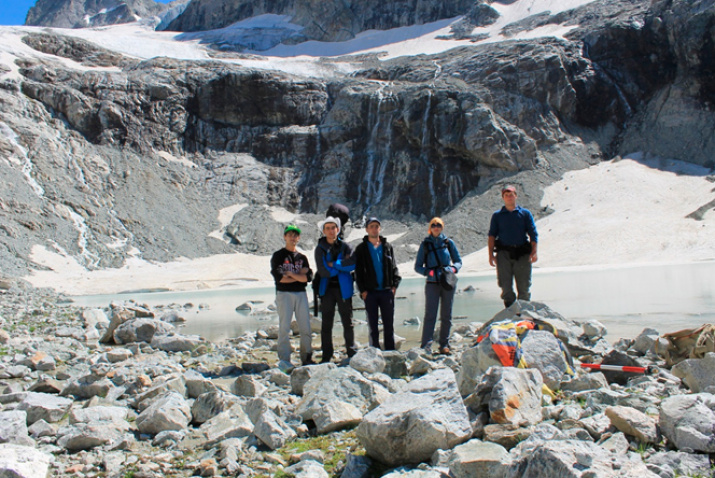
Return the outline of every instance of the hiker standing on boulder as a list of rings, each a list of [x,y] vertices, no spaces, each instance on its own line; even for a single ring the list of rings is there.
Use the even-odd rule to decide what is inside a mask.
[[[370,334],[370,344],[380,349],[378,321],[381,314],[384,332],[384,350],[395,350],[394,323],[395,294],[401,280],[396,262],[392,245],[388,243],[386,238],[380,235],[381,231],[381,224],[378,218],[372,217],[367,220],[365,227],[367,234],[355,250],[356,265],[355,276],[360,294],[365,304]]]
[[[450,287],[442,284],[442,275],[456,274],[462,266],[462,260],[454,242],[443,234],[444,224],[442,218],[436,217],[429,222],[429,234],[422,242],[417,253],[414,270],[427,277],[425,288],[425,310],[421,342],[421,347],[431,352],[438,308],[441,300],[440,319],[439,353],[447,355],[451,354],[449,343],[452,315],[452,308],[455,291],[454,284]]]
[[[294,313],[299,328],[300,336],[300,356],[302,365],[312,364],[312,333],[310,323],[310,313],[306,289],[307,282],[311,282],[312,274],[308,259],[305,255],[297,251],[297,245],[300,239],[301,230],[297,226],[290,224],[284,230],[285,247],[274,253],[271,259],[271,273],[275,279],[276,291],[276,302],[279,319],[278,352],[279,368],[285,372],[290,371],[293,367],[290,357],[292,350],[290,342],[291,322]]]
[[[348,357],[353,356],[357,351],[354,340],[353,315],[352,309],[353,279],[352,273],[355,268],[355,260],[351,246],[339,237],[341,225],[340,219],[333,217],[328,217],[317,225],[323,234],[319,240],[315,252],[315,259],[320,277],[320,281],[318,293],[321,299],[321,313],[322,317],[321,338],[322,355],[321,363],[331,362],[334,352],[332,335],[336,305],[338,310],[343,327],[343,333]]]
[[[488,234],[488,248],[490,265],[497,268],[497,276],[498,284],[502,291],[501,297],[506,308],[512,305],[516,299],[530,301],[530,292],[532,269],[532,264],[538,260],[537,251],[538,235],[533,217],[530,211],[517,205],[517,192],[515,187],[511,185],[506,185],[501,192],[504,205],[500,210],[493,213]],[[514,293],[513,286],[515,280],[518,295]]]

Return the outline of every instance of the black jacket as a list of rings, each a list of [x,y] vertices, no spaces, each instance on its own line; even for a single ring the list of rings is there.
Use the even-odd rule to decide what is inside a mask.
[[[368,247],[373,247],[369,242],[368,236],[364,236],[363,242],[358,245],[355,250],[356,263],[355,274],[356,283],[361,293],[369,290],[373,290],[377,288],[377,280],[371,255]],[[383,285],[386,289],[397,288],[401,281],[401,277],[397,265],[392,245],[387,242],[386,238],[380,236],[380,240],[382,244],[383,258]]]

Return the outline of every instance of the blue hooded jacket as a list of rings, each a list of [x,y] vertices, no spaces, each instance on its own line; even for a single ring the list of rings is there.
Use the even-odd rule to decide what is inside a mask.
[[[352,247],[347,243],[338,238],[337,244],[332,247],[329,245],[325,237],[321,237],[315,250],[315,259],[320,278],[319,296],[324,296],[327,289],[329,278],[337,276],[341,292],[341,297],[344,299],[352,298],[354,292],[352,271],[355,271],[355,259]],[[333,268],[327,265],[332,262]]]
[[[415,262],[414,270],[418,273],[427,277],[427,282],[439,282],[442,271],[442,267],[453,266],[458,272],[462,266],[461,257],[453,241],[446,237],[443,233],[436,237],[429,235],[422,242],[419,248]],[[433,247],[439,257],[439,262],[433,251]],[[430,271],[434,271],[433,275],[430,276]]]

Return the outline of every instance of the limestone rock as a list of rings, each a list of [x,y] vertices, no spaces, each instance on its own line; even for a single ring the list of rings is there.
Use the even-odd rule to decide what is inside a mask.
[[[393,465],[416,463],[429,459],[435,450],[450,448],[468,439],[472,432],[467,413],[457,389],[454,373],[448,369],[439,369],[430,374],[410,382],[405,392],[395,394],[384,403],[365,415],[362,422],[356,429],[356,433],[368,455],[386,464]]]
[[[540,373],[536,370],[530,369],[518,369],[511,367],[500,367],[496,366],[489,369],[477,386],[473,395],[467,398],[466,403],[471,409],[477,413],[484,407],[488,408],[492,423],[526,426],[536,424],[542,420],[541,402],[543,384]]]
[[[368,347],[358,351],[357,353],[350,358],[350,366],[359,372],[370,373],[382,373],[385,368],[385,360],[382,352],[379,348],[373,347]]]
[[[220,413],[207,420],[201,425],[200,430],[204,435],[209,444],[216,444],[228,439],[245,437],[250,435],[254,430],[254,426],[248,416],[240,405],[236,404],[227,410]]]
[[[302,396],[304,392],[304,385],[312,378],[316,378],[320,375],[325,375],[331,370],[335,369],[336,365],[332,363],[328,363],[324,364],[321,364],[310,366],[297,367],[291,374],[290,378],[291,386],[291,393],[300,396]]]
[[[351,368],[336,368],[312,378],[305,384],[303,397],[296,409],[296,413],[306,420],[310,420],[331,401],[338,401],[351,404],[364,413],[384,402],[390,397],[390,393],[382,386],[365,378],[358,372]]]
[[[0,476],[4,476],[16,478],[46,478],[49,474],[50,465],[53,461],[52,455],[43,452],[32,447],[10,444],[0,444]]]
[[[515,456],[505,476],[507,478],[529,478],[558,476],[565,478],[579,478],[583,476],[637,476],[645,478],[655,478],[659,475],[650,472],[640,460],[632,461],[624,456],[615,455],[590,442],[577,440],[549,440],[536,446],[524,448],[519,455]]]
[[[290,427],[279,417],[269,410],[261,416],[255,424],[254,432],[255,436],[272,449],[278,449],[297,436],[294,430]]]
[[[174,327],[170,324],[159,320],[147,318],[139,318],[129,320],[119,325],[115,331],[113,336],[116,343],[121,344],[140,342],[144,342],[151,343],[154,336],[166,335],[174,331]]]
[[[320,410],[314,414],[313,419],[319,434],[323,434],[357,425],[363,419],[363,414],[356,407],[349,403],[334,401],[330,401]]]
[[[707,393],[688,395],[677,395],[666,398],[661,403],[659,424],[663,434],[673,445],[677,450],[693,450],[697,452],[711,453],[715,452],[715,429],[713,425],[715,421],[715,395]]]
[[[237,378],[231,386],[231,392],[239,396],[252,397],[258,397],[266,392],[267,388],[257,377],[250,375],[244,375]]]
[[[137,427],[141,433],[155,435],[163,431],[170,430],[181,430],[185,428],[191,420],[191,411],[189,406],[183,396],[175,392],[169,392],[164,395],[159,397],[147,408],[137,416],[136,423]]]
[[[11,443],[19,445],[32,446],[34,443],[28,438],[27,413],[24,411],[16,410],[14,411],[6,411],[0,412],[0,443]]]
[[[605,413],[615,427],[622,432],[628,435],[633,436],[640,442],[647,443],[656,444],[660,442],[660,433],[658,432],[656,420],[633,408],[617,406],[606,408]]]
[[[709,387],[715,387],[715,375],[712,370],[715,370],[715,353],[708,353],[701,359],[687,359],[673,366],[671,371],[676,377],[681,378],[687,387],[695,393],[705,391]]]
[[[290,476],[294,476],[296,478],[329,478],[329,475],[322,464],[316,461],[308,459],[309,460],[303,460],[289,467],[285,470]]]
[[[449,469],[451,474],[456,478],[466,478],[478,476],[500,477],[504,475],[506,468],[510,461],[510,457],[508,451],[498,444],[486,442],[476,439],[474,439],[457,446],[453,449],[449,463]]]
[[[191,335],[172,334],[168,335],[154,335],[150,342],[153,348],[170,352],[175,352],[192,351],[201,345],[206,343],[205,339],[197,335]]]
[[[60,421],[64,415],[68,412],[72,405],[72,400],[54,395],[34,392],[28,392],[23,400],[17,405],[17,410],[24,410],[27,414],[27,423],[31,425],[38,420],[42,419],[49,423],[54,423]]]

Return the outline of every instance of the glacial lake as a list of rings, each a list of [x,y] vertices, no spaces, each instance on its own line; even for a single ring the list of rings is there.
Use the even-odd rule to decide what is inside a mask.
[[[607,326],[609,341],[614,342],[621,337],[635,338],[645,327],[656,328],[661,334],[708,323],[715,323],[715,261],[675,265],[653,265],[594,270],[534,271],[531,299],[544,303],[568,319],[579,321],[595,319]],[[153,307],[192,304],[190,308],[178,309],[187,322],[180,328],[181,333],[200,335],[211,341],[218,342],[277,322],[277,315],[252,315],[245,311],[236,312],[236,307],[248,301],[263,301],[256,306],[262,309],[275,300],[274,287],[262,288],[220,289],[180,292],[160,292],[83,296],[72,297],[76,305],[104,308],[114,301],[133,300]],[[453,309],[454,324],[486,321],[503,308],[495,275],[460,276]],[[418,345],[421,327],[402,324],[407,318],[422,317],[424,312],[424,279],[405,279],[397,292],[395,326],[397,334],[407,339],[407,347]],[[364,310],[355,310],[357,342],[366,344],[368,334]],[[341,341],[342,333],[336,316],[336,348]],[[362,301],[354,296],[353,307],[362,307]],[[462,291],[471,285],[475,291]],[[309,287],[309,299],[312,300],[312,291]],[[199,308],[203,303],[209,308]]]

